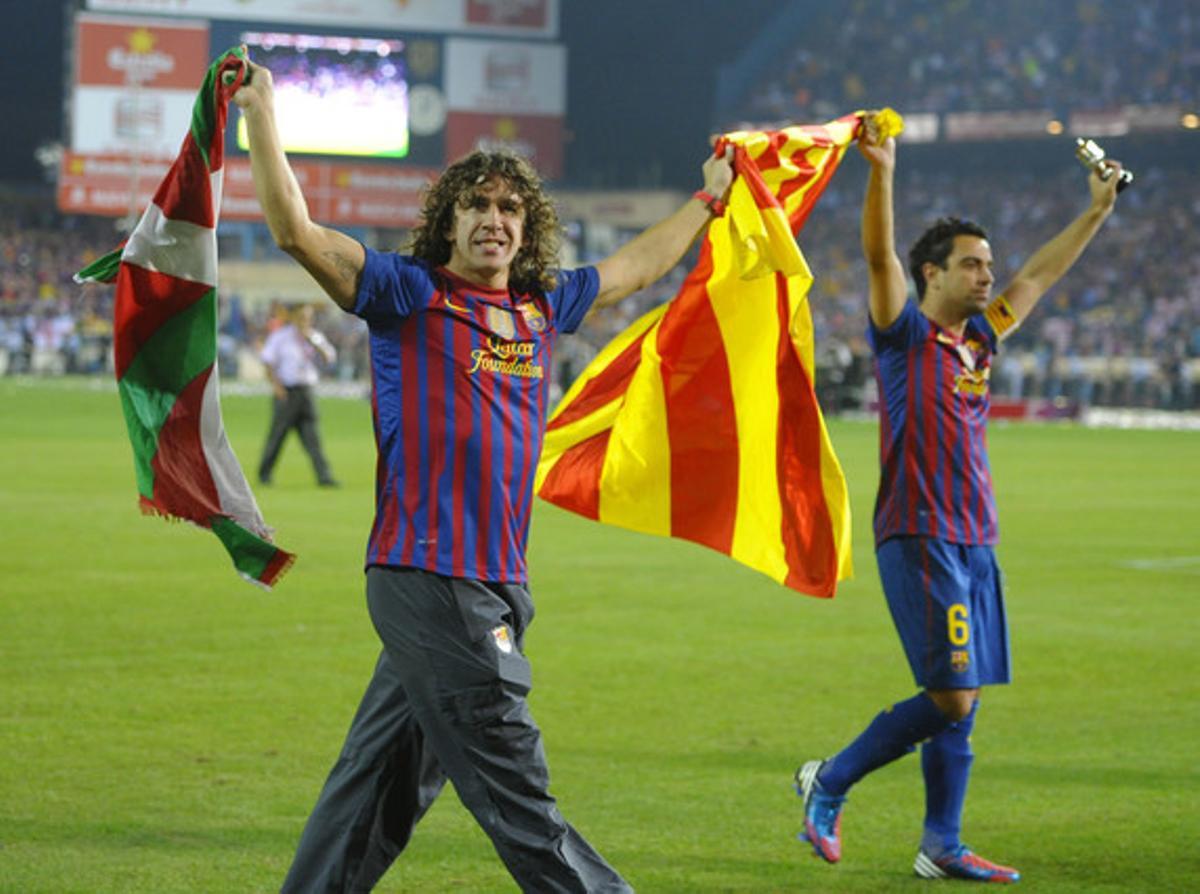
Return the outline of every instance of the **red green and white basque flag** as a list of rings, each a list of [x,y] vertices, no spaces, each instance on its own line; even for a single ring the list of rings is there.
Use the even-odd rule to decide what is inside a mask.
[[[228,50],[209,67],[193,108],[191,127],[178,156],[125,244],[77,273],[77,282],[116,282],[114,333],[115,370],[125,419],[132,444],[141,509],[146,513],[194,523],[213,531],[227,549],[239,574],[269,588],[285,573],[296,557],[276,547],[224,430],[220,410],[216,344],[218,315],[216,228],[222,191],[224,138],[229,99],[242,84],[246,70],[242,48]]]

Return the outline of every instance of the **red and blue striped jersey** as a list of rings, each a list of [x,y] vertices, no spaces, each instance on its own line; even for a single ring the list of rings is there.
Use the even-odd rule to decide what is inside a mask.
[[[885,331],[870,323],[867,336],[873,350],[879,391],[881,476],[875,507],[874,532],[877,545],[896,535],[923,535],[967,545],[994,545],[998,539],[997,516],[986,442],[986,424],[990,402],[988,390],[991,358],[997,349],[997,336],[982,314],[969,319],[961,338],[937,326],[910,300],[897,320]]]
[[[558,333],[575,331],[598,293],[599,279],[594,267],[561,273],[557,288],[545,294],[524,295],[482,288],[411,257],[368,250],[354,312],[368,323],[372,379],[372,410],[377,448],[376,513],[367,548],[366,564],[420,568],[453,577],[526,583],[526,555],[535,473],[544,433],[551,373],[551,352]]]

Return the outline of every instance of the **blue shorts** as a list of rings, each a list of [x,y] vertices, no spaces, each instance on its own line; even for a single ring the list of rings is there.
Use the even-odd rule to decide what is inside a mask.
[[[1000,571],[991,546],[966,546],[931,537],[893,537],[879,546],[876,552],[882,587],[917,684],[926,689],[968,689],[1010,682],[1010,653]]]

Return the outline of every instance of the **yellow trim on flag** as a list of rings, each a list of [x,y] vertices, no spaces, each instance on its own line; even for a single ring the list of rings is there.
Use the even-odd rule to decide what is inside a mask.
[[[737,246],[734,264],[739,277],[746,280],[768,275],[776,271],[810,276],[807,265],[797,246],[785,213],[779,208],[760,210],[749,189],[741,180],[736,180],[731,191],[726,219],[719,220],[722,231],[728,232],[731,245]]]
[[[642,343],[641,362],[626,392],[623,405],[613,424],[599,487],[599,521],[661,536],[671,536],[671,460],[665,396],[662,388],[661,359],[656,349],[657,324]]]
[[[595,356],[584,371],[578,376],[550,415],[548,422],[552,422],[565,408],[571,404],[586,385],[604,371],[612,361],[645,331],[656,324],[667,311],[669,304],[663,303],[644,314],[620,333],[602,349]]]
[[[780,582],[788,573],[781,538],[782,520],[776,464],[779,397],[776,389],[762,387],[776,376],[775,346],[780,332],[775,307],[776,277],[771,271],[751,279],[742,271],[748,257],[758,267],[770,261],[777,251],[759,255],[752,245],[733,237],[742,223],[735,210],[730,221],[710,226],[709,237],[713,269],[707,290],[721,334],[727,364],[737,431],[738,471],[737,503],[730,556]],[[739,180],[733,189],[749,193]],[[759,218],[758,210],[751,199],[750,212]],[[796,246],[789,233],[788,242]]]
[[[540,491],[546,478],[556,463],[568,449],[608,429],[617,417],[624,402],[625,396],[624,392],[591,413],[564,426],[546,430],[543,442],[541,459],[536,470],[534,492]]]

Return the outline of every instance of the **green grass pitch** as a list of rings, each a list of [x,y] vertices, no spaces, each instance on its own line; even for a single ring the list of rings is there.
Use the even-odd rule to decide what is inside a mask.
[[[365,402],[325,399],[323,432],[342,490],[317,490],[298,442],[288,441],[274,487],[257,491],[266,518],[300,561],[274,592],[262,592],[238,579],[214,536],[138,514],[131,457],[114,389],[0,379],[0,893],[273,892],[282,880],[307,812],[336,753],[378,651],[364,605],[360,560],[372,512],[373,447]],[[851,483],[857,575],[830,602],[804,597],[700,547],[602,527],[539,503],[534,518],[530,562],[538,616],[526,642],[536,674],[531,704],[544,732],[555,792],[565,815],[643,892],[920,891],[931,885],[910,875],[923,807],[918,760],[910,756],[874,774],[853,791],[843,819],[844,862],[824,866],[795,839],[800,816],[789,778],[800,761],[836,751],[880,709],[914,691],[879,590],[870,543],[870,512],[877,475],[875,424],[833,420],[830,431]],[[976,756],[964,838],[982,853],[1022,869],[1027,889],[1044,893],[1200,890],[1200,522],[1200,436],[1194,433],[1090,430],[1069,426],[994,426],[990,444],[999,499],[1015,672],[1014,685],[987,691],[974,738]],[[507,892],[516,890],[482,834],[448,788],[379,889],[386,892]],[[244,466],[253,469],[269,418],[266,397],[225,397],[225,424]]]

